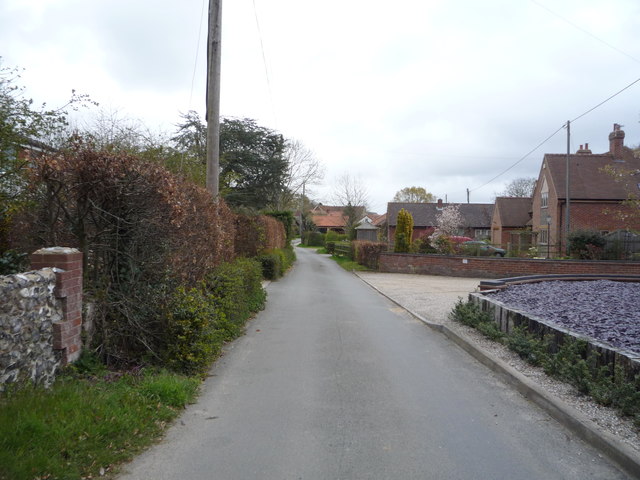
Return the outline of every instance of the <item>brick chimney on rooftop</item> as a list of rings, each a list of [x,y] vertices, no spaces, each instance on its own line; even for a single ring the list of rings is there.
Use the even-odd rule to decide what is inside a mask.
[[[580,147],[576,154],[591,154],[592,152],[589,148],[588,142],[587,144],[586,142],[583,148],[583,145],[580,145]]]
[[[613,155],[614,159],[622,159],[623,155],[624,142],[625,132],[621,129],[621,125],[615,123],[613,127],[613,132],[609,133],[610,148],[609,153]]]

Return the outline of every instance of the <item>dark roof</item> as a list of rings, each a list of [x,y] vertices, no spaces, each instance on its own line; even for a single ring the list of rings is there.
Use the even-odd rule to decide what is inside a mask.
[[[602,169],[608,165],[626,171],[636,171],[640,169],[640,158],[635,157],[632,150],[625,147],[623,158],[616,161],[611,153],[601,154],[569,154],[570,196],[572,200],[625,200],[630,193],[626,182],[618,182],[613,177]],[[566,154],[545,154],[544,163],[548,169],[559,199],[565,199],[566,163]],[[632,183],[636,184],[640,181],[640,176],[637,181]]]
[[[398,212],[403,208],[412,215],[415,227],[433,227],[437,225],[436,216],[441,212],[441,208],[454,204],[449,204],[425,203],[421,203],[389,202],[387,208],[387,217],[389,225],[395,226]],[[467,228],[490,228],[493,204],[455,204],[459,206],[460,212],[464,220],[462,227]]]
[[[532,208],[532,197],[496,197],[495,209],[499,212],[501,224],[504,227],[521,227],[526,226],[530,219],[530,212]]]

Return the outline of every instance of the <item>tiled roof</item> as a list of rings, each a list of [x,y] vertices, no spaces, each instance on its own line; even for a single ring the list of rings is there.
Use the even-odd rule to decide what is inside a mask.
[[[403,208],[413,215],[414,227],[433,227],[437,225],[436,216],[441,212],[438,208],[443,208],[451,204],[441,204],[441,207],[436,203],[403,203],[389,202],[387,209],[387,216],[389,225],[396,226],[398,212]],[[463,204],[457,204],[464,221],[462,227],[467,228],[490,228],[493,204]]]
[[[610,153],[604,154],[571,154],[569,158],[570,196],[571,200],[625,200],[630,192],[624,182],[616,182],[614,177],[602,170],[608,165],[625,170],[640,171],[640,158],[634,157],[632,150],[625,147],[623,159],[616,161]],[[566,163],[566,154],[546,154],[544,160],[556,189],[559,199],[565,199]],[[640,176],[638,181],[633,184],[640,183]]]
[[[497,197],[496,200],[495,209],[499,211],[501,223],[503,227],[524,227],[530,219],[529,213],[532,208],[532,198],[528,197]]]
[[[330,228],[343,228],[346,223],[346,219],[342,212],[343,211],[334,211],[324,214],[312,214],[311,216],[312,220],[317,227]]]

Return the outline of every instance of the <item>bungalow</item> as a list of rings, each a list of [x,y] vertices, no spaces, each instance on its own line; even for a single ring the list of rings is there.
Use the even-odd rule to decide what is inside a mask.
[[[414,240],[432,234],[437,225],[437,216],[447,206],[453,204],[444,204],[440,198],[437,203],[416,203],[394,202],[388,203],[387,212],[387,240],[392,243],[395,236],[395,232],[398,212],[403,209],[411,213],[414,222],[413,235]],[[493,204],[472,204],[458,204],[460,212],[463,218],[463,223],[457,234],[477,239],[489,238],[491,234],[491,219]]]
[[[530,245],[531,241],[531,219],[532,197],[497,197],[493,211],[491,223],[491,243],[496,246],[509,249],[516,244],[519,249],[523,243]]]
[[[640,158],[629,148],[624,145],[625,133],[619,125],[615,124],[609,136],[610,147],[609,152],[602,154],[593,154],[586,143],[574,154],[551,154],[545,154],[533,196],[532,207],[532,229],[538,240],[538,246],[557,254],[566,250],[566,230],[595,230],[605,233],[620,229],[640,230],[640,219],[624,201],[632,194],[639,195],[640,177],[633,177],[640,173]],[[624,181],[615,178],[607,169],[621,174]],[[568,196],[566,190],[568,184],[569,189]],[[567,183],[567,172],[570,178]]]

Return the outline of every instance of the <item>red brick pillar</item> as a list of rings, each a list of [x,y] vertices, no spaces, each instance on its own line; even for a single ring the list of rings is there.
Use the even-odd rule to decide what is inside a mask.
[[[63,320],[53,323],[53,348],[62,352],[62,364],[65,365],[78,359],[81,352],[82,306],[82,253],[75,249],[62,247],[39,249],[31,255],[31,270],[39,270],[45,268],[56,268],[56,280],[55,297],[61,300],[63,312]]]

